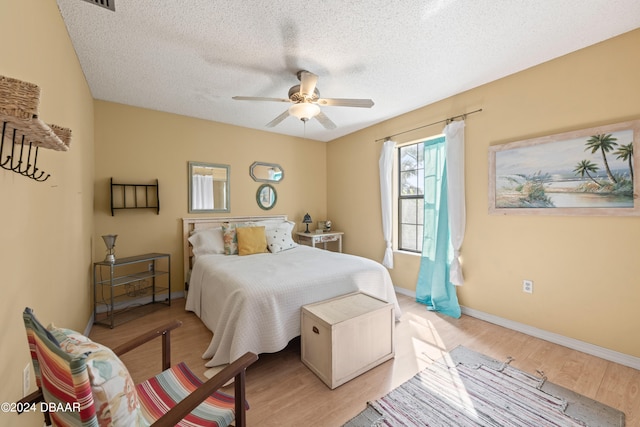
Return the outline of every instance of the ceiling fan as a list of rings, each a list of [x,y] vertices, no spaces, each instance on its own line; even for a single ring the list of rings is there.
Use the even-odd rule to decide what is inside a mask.
[[[321,110],[319,106],[341,106],[350,107],[371,108],[375,103],[370,99],[321,98],[320,93],[316,87],[318,76],[306,70],[301,70],[297,72],[297,77],[301,84],[290,87],[287,98],[254,97],[240,96],[234,96],[233,100],[286,102],[292,104],[289,108],[266,125],[268,127],[273,127],[277,125],[290,115],[296,117],[304,122],[312,118],[316,119],[327,129],[336,129],[335,123],[326,116]]]

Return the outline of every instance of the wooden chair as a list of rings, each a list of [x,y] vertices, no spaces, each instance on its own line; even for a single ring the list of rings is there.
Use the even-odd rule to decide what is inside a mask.
[[[38,390],[21,400],[22,404],[28,403],[40,405],[43,401],[51,408],[56,410],[45,413],[45,423],[63,426],[91,426],[110,425],[128,427],[138,425],[169,426],[188,424],[224,427],[231,424],[234,419],[236,427],[246,427],[245,373],[247,368],[259,358],[256,354],[246,353],[203,384],[183,363],[170,367],[170,331],[180,326],[181,322],[175,321],[149,331],[111,350],[74,331],[54,327],[44,328],[35,317],[31,309],[26,308],[23,314]],[[162,373],[135,386],[118,356],[123,354],[159,336],[162,336]],[[231,378],[235,379],[235,397],[218,391]]]

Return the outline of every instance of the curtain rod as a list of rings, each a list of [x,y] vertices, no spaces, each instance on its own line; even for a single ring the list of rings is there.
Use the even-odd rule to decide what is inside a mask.
[[[401,132],[379,139],[375,140],[375,142],[386,141],[396,136],[400,135],[420,129],[444,122],[448,123],[458,118],[466,119],[466,116],[476,113],[481,112],[482,108],[474,111],[454,116],[441,120],[425,125]]]

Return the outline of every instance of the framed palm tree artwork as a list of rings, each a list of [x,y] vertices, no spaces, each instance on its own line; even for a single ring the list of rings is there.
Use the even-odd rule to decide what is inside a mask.
[[[638,151],[640,142],[640,119],[525,140],[490,146],[489,151],[489,214],[570,215],[617,215],[640,216],[640,181],[634,169],[640,162]]]

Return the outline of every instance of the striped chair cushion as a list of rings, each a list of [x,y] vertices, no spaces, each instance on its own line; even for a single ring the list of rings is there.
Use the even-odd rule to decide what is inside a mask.
[[[90,383],[85,361],[86,355],[71,356],[60,349],[55,339],[38,321],[31,310],[27,308],[23,314],[31,355],[36,373],[36,380],[47,402],[63,408],[78,408],[78,410],[50,412],[53,425],[60,426],[71,426],[94,427],[98,426]]]
[[[152,423],[192,392],[202,383],[183,362],[136,386],[138,396],[141,406],[141,412],[148,423]],[[234,420],[234,397],[220,392],[216,392],[208,398],[177,425],[186,427],[205,426],[220,427],[227,426]]]

